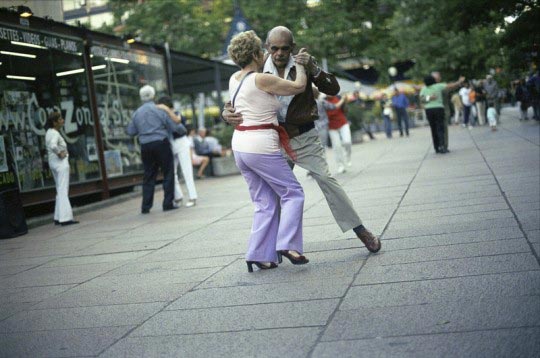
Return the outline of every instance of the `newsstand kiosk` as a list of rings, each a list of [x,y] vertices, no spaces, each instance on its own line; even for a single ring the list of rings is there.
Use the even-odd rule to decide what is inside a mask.
[[[0,133],[0,239],[4,239],[11,238],[26,234],[28,230],[19,191],[17,176],[15,169],[12,153],[8,149],[4,140],[4,136]]]

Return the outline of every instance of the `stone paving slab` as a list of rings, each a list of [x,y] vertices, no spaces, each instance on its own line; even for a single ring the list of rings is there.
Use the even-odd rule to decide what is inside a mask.
[[[488,210],[472,213],[461,213],[441,215],[437,215],[437,213],[424,213],[423,220],[412,220],[408,218],[403,219],[399,216],[393,218],[391,226],[401,225],[401,221],[405,221],[409,224],[421,226],[425,222],[429,223],[429,225],[440,223],[448,224],[459,223],[466,223],[493,219],[510,218],[514,218],[514,214],[511,210],[505,209],[503,210]]]
[[[386,238],[396,238],[403,237],[432,235],[458,232],[477,231],[479,230],[493,228],[505,228],[517,226],[518,224],[513,216],[494,219],[479,220],[466,222],[444,223],[440,220],[438,224],[432,224],[430,220],[425,225],[420,225],[417,223],[409,223],[403,222],[399,225],[390,225],[384,236]]]
[[[144,337],[134,337],[130,335],[113,346],[99,357],[154,357],[158,356],[169,357],[193,357],[197,358],[218,357],[306,357],[311,348],[315,343],[320,333],[321,328],[316,327],[312,328],[290,328],[219,333],[188,335],[179,335]]]
[[[18,313],[5,320],[0,323],[0,333],[24,332],[52,330],[60,330],[84,328],[106,327],[117,326],[120,321],[124,325],[139,325],[164,307],[163,303],[146,303],[144,304],[137,304],[115,305],[74,308],[32,310]]]
[[[29,309],[31,306],[35,304],[36,303],[31,303],[25,302],[27,303],[15,302],[2,302],[2,304],[0,304],[0,321],[12,316],[19,312]]]
[[[526,231],[526,234],[528,238],[528,240],[534,243],[540,244],[540,230],[533,230],[529,231]]]
[[[302,282],[270,284],[249,286],[241,286],[201,289],[191,291],[179,298],[165,309],[167,310],[174,310],[199,308],[220,307],[250,305],[268,303],[290,302],[339,298],[343,297],[345,293],[352,281],[352,277],[348,279],[330,280],[315,280]]]
[[[96,255],[70,256],[54,259],[40,266],[40,268],[47,268],[71,266],[86,265],[109,263],[116,263],[120,265],[127,262],[144,257],[144,256],[153,251],[147,251],[111,253]]]
[[[385,251],[404,250],[426,247],[445,246],[460,244],[465,244],[479,242],[505,240],[523,238],[523,232],[516,226],[513,227],[489,229],[485,229],[476,231],[458,232],[454,233],[430,235],[422,236],[404,237],[389,239],[384,239]]]
[[[534,352],[540,351],[540,340],[537,339],[540,334],[540,326],[530,328],[519,328],[488,330],[479,330],[471,332],[453,332],[441,334],[413,335],[370,339],[323,342],[317,345],[311,357],[318,358],[355,358],[360,356],[373,357],[408,357],[413,358],[452,357],[475,358],[533,357]]]
[[[356,286],[351,287],[340,306],[340,310],[360,309],[374,307],[384,307],[407,306],[447,302],[466,299],[481,299],[485,297],[495,297],[540,296],[540,271],[530,271],[526,272],[519,272],[439,279],[433,280],[376,284]]]
[[[384,337],[403,335],[411,335],[441,333],[448,332],[516,328],[537,326],[540,315],[540,296],[521,296],[519,297],[504,297],[463,300],[449,302],[407,306],[376,308],[363,308],[359,310],[349,310],[337,312],[323,336],[321,341]]]
[[[405,250],[385,251],[371,257],[366,265],[366,268],[373,266],[396,265],[410,263],[430,261],[455,259],[471,257],[482,257],[518,253],[530,253],[530,248],[527,242],[523,237],[516,239],[512,239],[459,244],[454,244],[447,247],[425,247]]]
[[[114,343],[135,326],[120,326],[118,327],[107,327],[46,331],[7,333],[0,333],[0,357],[56,357],[97,356],[100,352],[104,350]]]
[[[504,202],[487,204],[472,205],[461,207],[452,207],[448,208],[410,211],[403,212],[400,210],[395,214],[392,220],[394,221],[407,220],[420,220],[434,217],[458,215],[463,215],[468,214],[474,217],[482,217],[483,213],[494,211],[502,211],[508,209],[508,205]]]
[[[244,259],[254,211],[245,182],[240,175],[196,181],[199,198],[196,206],[165,213],[161,211],[162,189],[156,190],[155,206],[149,215],[140,215],[140,195],[76,215],[82,224],[68,227],[53,226],[51,217],[22,237],[0,241],[0,356],[182,356],[271,357],[368,356],[461,357],[532,356],[538,349],[540,281],[540,215],[540,134],[537,123],[519,123],[517,110],[504,108],[500,130],[494,133],[480,126],[470,131],[450,127],[450,155],[434,155],[428,127],[412,128],[411,138],[377,139],[353,147],[353,166],[345,174],[336,174],[367,228],[383,238],[383,250],[375,255],[369,253],[351,230],[344,233],[338,228],[317,182],[306,177],[306,171],[296,166],[294,171],[306,194],[304,221],[304,249],[311,263],[297,267],[286,261],[275,270],[247,272]],[[337,172],[331,148],[328,152],[330,172]]]
[[[104,263],[102,264],[83,265],[47,268],[37,268],[10,276],[0,281],[0,286],[9,288],[18,287],[44,286],[49,285],[76,284],[81,283],[93,278],[101,275],[123,264],[121,263]]]
[[[97,306],[165,302],[170,302],[176,299],[191,289],[199,282],[183,283],[155,282],[142,281],[138,282],[129,281],[125,282],[119,280],[112,285],[110,280],[102,278],[98,278],[78,286],[54,297],[46,299],[31,308],[36,309],[46,309],[86,307]]]
[[[502,196],[496,196],[492,197],[488,196],[489,197],[475,198],[464,198],[460,200],[450,201],[437,202],[433,202],[422,204],[418,204],[406,205],[402,203],[399,208],[399,212],[410,212],[426,210],[448,209],[451,208],[465,208],[468,206],[480,205],[485,204],[487,205],[492,204],[496,204],[507,203]]]
[[[334,262],[318,264],[312,264],[297,266],[287,263],[281,266],[276,270],[267,270],[259,272],[257,275],[250,275],[247,271],[246,265],[244,260],[238,260],[232,265],[228,266],[201,284],[200,288],[228,287],[233,286],[258,285],[271,283],[290,282],[300,282],[326,278],[333,279],[347,280],[353,277],[362,264],[362,258],[366,259],[365,253],[358,251],[358,261],[353,263],[347,262]]]
[[[159,313],[131,333],[132,337],[179,334],[211,333],[259,329],[282,328],[324,326],[328,319],[339,303],[338,299],[327,299],[298,302],[276,303],[213,308],[168,311]]]
[[[13,288],[4,288],[0,293],[0,304],[13,303],[29,303],[38,302],[54,296],[63,292],[67,291],[76,285],[58,285],[56,286],[39,286],[35,287]]]
[[[485,274],[514,272],[539,270],[538,262],[534,256],[530,253],[518,253],[493,256],[476,257],[448,260],[431,261],[394,265],[378,266],[366,265],[361,272],[354,281],[354,285],[423,280],[468,276]]]

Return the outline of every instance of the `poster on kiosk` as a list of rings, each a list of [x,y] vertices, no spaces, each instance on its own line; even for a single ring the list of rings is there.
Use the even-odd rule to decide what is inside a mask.
[[[0,137],[0,239],[6,239],[16,237],[27,233],[27,228],[26,221],[20,197],[18,182],[13,159],[16,153],[12,153],[6,145],[3,133]]]

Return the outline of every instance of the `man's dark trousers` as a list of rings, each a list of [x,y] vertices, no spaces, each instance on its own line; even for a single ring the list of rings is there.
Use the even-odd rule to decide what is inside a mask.
[[[409,133],[409,120],[406,108],[402,108],[396,107],[397,120],[398,124],[399,131],[401,136],[403,136],[403,123],[405,128],[405,132],[408,137]]]
[[[445,113],[443,108],[430,108],[425,110],[428,121],[430,125],[432,136],[433,143],[435,151],[439,152],[444,149],[445,143],[444,133],[444,129]]]
[[[163,209],[167,210],[173,208],[174,190],[174,171],[173,156],[169,142],[166,138],[165,140],[152,142],[141,145],[141,154],[144,168],[143,187],[143,193],[142,212],[148,212],[153,205],[155,181],[160,167],[163,173],[163,186],[164,194]]]

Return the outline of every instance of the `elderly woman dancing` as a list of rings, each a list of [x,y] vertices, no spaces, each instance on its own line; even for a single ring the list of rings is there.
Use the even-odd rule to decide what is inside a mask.
[[[278,125],[277,114],[281,104],[275,96],[288,96],[303,92],[307,83],[305,68],[301,65],[296,63],[297,75],[294,81],[285,80],[270,74],[257,73],[265,63],[261,40],[252,30],[235,35],[228,48],[229,57],[242,69],[231,76],[229,83],[229,90],[232,96],[231,101],[235,110],[243,115],[244,122],[235,128],[232,141],[232,146],[237,164],[248,185],[252,201],[256,205],[246,260],[249,272],[253,272],[253,264],[260,269],[271,269],[277,267],[276,261],[281,262],[281,257],[285,256],[294,264],[304,264],[310,261],[302,255],[303,249],[302,222],[304,198],[303,190],[280,151],[280,144],[290,156],[295,157],[288,144],[288,136],[284,129]]]

